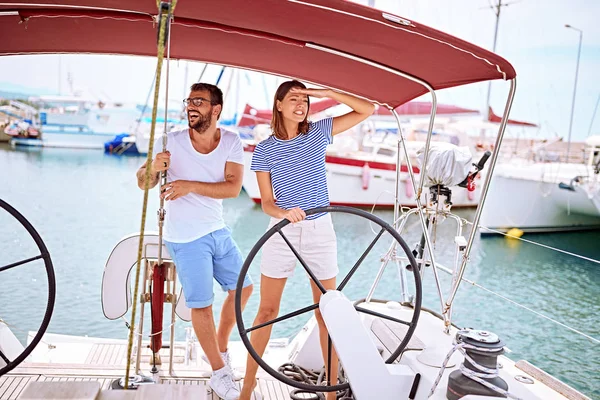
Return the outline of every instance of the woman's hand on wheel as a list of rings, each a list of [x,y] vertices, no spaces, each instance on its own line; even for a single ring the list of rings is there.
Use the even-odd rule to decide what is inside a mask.
[[[306,216],[305,212],[300,208],[298,207],[294,207],[296,208],[290,209],[285,211],[283,218],[289,220],[291,223],[295,223],[303,220],[307,217]]]

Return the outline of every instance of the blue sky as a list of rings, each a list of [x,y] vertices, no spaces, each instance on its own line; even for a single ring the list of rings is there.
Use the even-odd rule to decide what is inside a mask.
[[[565,28],[564,24],[570,24],[584,31],[572,135],[575,140],[583,140],[587,136],[596,102],[600,93],[600,25],[595,17],[600,16],[600,0],[514,0],[502,8],[496,52],[510,61],[517,71],[517,93],[511,117],[541,123],[540,132],[529,132],[533,135],[566,137],[568,132],[579,36],[576,31]],[[144,103],[154,75],[155,59],[141,57],[109,56],[46,55],[42,56],[13,56],[0,58],[0,90],[35,88],[45,93],[58,93],[59,85],[63,94],[69,94],[69,85],[67,76],[71,76],[74,89],[90,96],[117,101]],[[495,18],[490,6],[495,0],[375,0],[376,7],[449,33],[488,49],[492,48]],[[240,77],[241,89],[230,96],[239,96],[241,104],[245,98],[257,107],[268,107],[276,85],[275,79],[262,77],[255,73]],[[487,83],[439,91],[439,101],[484,110],[487,90]],[[203,64],[172,61],[170,79],[170,97],[174,106],[184,97],[185,87],[199,76]],[[492,85],[491,104],[498,114],[504,107],[508,84],[496,81]],[[205,76],[205,80],[214,82],[220,69],[212,65]],[[600,115],[596,115],[591,134],[600,134]],[[184,83],[185,65],[188,65],[188,80]],[[221,83],[226,83],[229,79],[226,73]],[[357,0],[366,5],[369,0]]]

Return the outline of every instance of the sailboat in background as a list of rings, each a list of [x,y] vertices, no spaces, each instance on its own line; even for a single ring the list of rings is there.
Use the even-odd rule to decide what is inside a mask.
[[[482,234],[504,232],[517,228],[523,232],[553,232],[590,229],[600,229],[600,136],[590,136],[594,117],[584,144],[581,149],[581,153],[569,158],[571,145],[571,131],[577,78],[576,74],[566,158],[556,153],[549,160],[545,153],[552,142],[528,150],[533,157],[529,158],[511,158],[498,163],[494,177],[490,184],[488,202],[482,213],[481,220]],[[501,7],[508,5],[499,0],[495,7],[496,21],[493,50],[495,52]],[[487,105],[491,112],[489,104],[491,85],[491,80],[488,84]],[[594,116],[598,106],[597,101]]]

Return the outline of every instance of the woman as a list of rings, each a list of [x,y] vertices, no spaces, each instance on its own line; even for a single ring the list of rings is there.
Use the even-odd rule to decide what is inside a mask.
[[[332,142],[334,136],[351,128],[371,115],[375,107],[368,101],[327,89],[308,89],[300,82],[294,80],[281,83],[275,94],[271,126],[273,134],[255,147],[251,169],[256,171],[263,211],[272,217],[268,229],[283,219],[291,221],[282,231],[327,291],[336,288],[336,276],[338,272],[336,237],[329,213],[314,214],[307,217],[304,211],[312,208],[329,206],[325,164],[326,146]],[[284,288],[288,277],[292,275],[297,259],[280,235],[273,235],[263,248],[261,268],[260,304],[254,326],[269,321],[277,317]],[[341,116],[313,122],[307,120],[310,102],[308,96],[319,98],[327,97],[349,106],[353,111]],[[249,400],[256,383],[255,379],[258,366],[252,357],[248,356],[246,374],[240,400]],[[270,337],[272,324],[251,333],[251,343],[258,354],[262,356]],[[318,309],[314,312],[318,322],[323,359],[327,360],[328,333]],[[330,367],[331,377],[326,377],[332,384],[337,384],[338,357],[333,353]],[[311,280],[311,285],[314,302],[318,303],[322,293]],[[336,393],[327,393],[327,400],[336,399]]]

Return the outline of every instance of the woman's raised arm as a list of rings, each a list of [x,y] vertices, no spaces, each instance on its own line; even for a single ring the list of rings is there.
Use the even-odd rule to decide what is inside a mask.
[[[322,98],[327,97],[349,106],[353,111],[337,117],[333,118],[332,136],[350,129],[367,118],[373,113],[375,108],[373,104],[370,102],[352,95],[342,93],[329,89],[303,89],[295,87],[289,90],[292,93],[305,94],[317,98]]]

